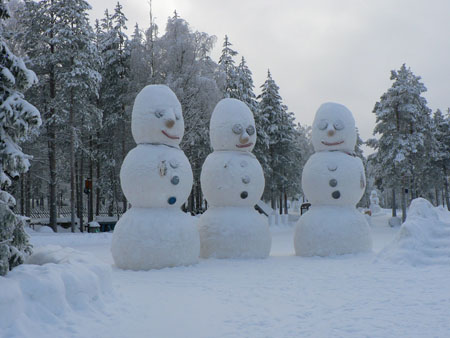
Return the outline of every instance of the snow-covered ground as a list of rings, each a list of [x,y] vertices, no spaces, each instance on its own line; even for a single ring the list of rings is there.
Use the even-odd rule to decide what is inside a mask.
[[[374,252],[369,254],[349,255],[326,258],[305,258],[294,256],[293,237],[293,226],[272,227],[273,244],[270,258],[261,260],[202,260],[195,266],[171,268],[143,272],[125,271],[114,268],[110,250],[111,233],[85,234],[31,232],[31,240],[36,249],[44,254],[34,262],[41,264],[55,256],[50,250],[57,251],[57,262],[41,265],[24,265],[17,268],[5,278],[0,278],[0,318],[0,337],[256,337],[450,337],[450,267],[442,257],[434,264],[417,264],[405,259],[401,265],[377,254],[399,234],[399,228],[388,227],[389,213],[370,218],[374,243]],[[442,209],[435,209],[443,226],[450,229],[450,213]],[[413,246],[397,246],[408,256],[415,247],[420,252],[421,244],[416,240]],[[16,302],[20,286],[28,292]],[[423,225],[437,220],[424,217]],[[55,288],[52,276],[61,283]],[[80,287],[85,282],[88,295]],[[418,217],[413,223],[417,226]]]

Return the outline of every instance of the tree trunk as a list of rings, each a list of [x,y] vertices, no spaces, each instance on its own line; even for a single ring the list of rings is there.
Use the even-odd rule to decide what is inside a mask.
[[[397,217],[397,213],[396,198],[396,193],[395,188],[392,188],[392,217]]]
[[[76,187],[75,178],[76,173],[75,172],[75,136],[74,113],[74,105],[73,88],[70,93],[70,106],[69,117],[70,139],[70,199],[71,221],[71,231],[75,233],[75,196],[76,192],[75,191]]]
[[[31,213],[31,187],[30,172],[28,171],[25,176],[25,216],[30,217]]]
[[[447,174],[447,169],[444,163],[443,166],[443,171],[444,189],[445,200],[447,207],[448,211],[450,211],[450,203],[449,192]]]
[[[21,215],[24,215],[25,213],[25,176],[22,176],[20,180],[20,211]]]
[[[283,195],[282,191],[280,191],[279,198],[279,214],[282,215],[283,213]]]
[[[79,162],[79,180],[78,184],[79,188],[78,187],[79,193],[79,203],[80,211],[79,222],[80,230],[83,229],[84,224],[84,174],[83,176],[84,168],[84,158],[83,153],[84,152],[80,151]]]
[[[435,194],[436,206],[439,206],[440,205],[439,198],[439,194],[438,189],[439,188],[435,187]]]
[[[89,192],[88,199],[88,222],[94,221],[93,220],[93,192],[94,188],[93,172],[94,162],[92,154],[93,154],[93,139],[91,134],[89,144],[90,151],[89,152],[89,178],[91,182],[91,188]]]
[[[405,190],[406,190],[406,185],[404,181],[404,179],[402,183],[401,198],[402,216],[402,223],[405,222],[407,214],[406,216],[406,196],[407,194]]]
[[[288,212],[287,198],[287,194],[285,190],[284,193],[284,212],[287,216]]]
[[[49,191],[49,211],[50,215],[49,222],[54,232],[57,232],[57,182],[56,159],[56,133],[55,128],[53,124],[48,124],[48,146],[49,168],[50,172]],[[53,112],[51,115],[55,114]]]

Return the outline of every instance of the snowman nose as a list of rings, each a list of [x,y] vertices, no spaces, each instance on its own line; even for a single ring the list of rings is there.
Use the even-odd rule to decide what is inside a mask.
[[[239,140],[241,144],[244,144],[248,143],[250,138],[249,137],[247,133],[245,133],[241,135],[239,139]]]
[[[330,137],[334,135],[335,134],[335,130],[334,129],[330,129],[329,131],[328,129],[327,135],[328,133],[328,137],[329,135]]]
[[[166,127],[171,128],[174,126],[175,122],[173,119],[167,119],[165,123]]]

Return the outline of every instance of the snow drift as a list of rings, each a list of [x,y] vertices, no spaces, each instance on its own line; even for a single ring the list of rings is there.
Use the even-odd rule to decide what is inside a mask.
[[[19,337],[31,337],[44,336],[64,321],[64,317],[69,317],[77,313],[85,314],[102,308],[104,298],[112,293],[111,268],[107,265],[96,260],[92,255],[69,248],[63,248],[59,246],[50,245],[36,249],[34,254],[29,257],[26,263],[14,269],[5,277],[0,277],[0,331],[2,337],[11,337],[15,335]]]
[[[401,227],[397,235],[392,242],[385,247],[378,255],[378,259],[386,260],[397,263],[405,263],[413,265],[430,265],[439,264],[450,265],[450,221],[441,219],[437,211],[430,202],[422,198],[417,198],[411,202],[409,213],[405,222]]]

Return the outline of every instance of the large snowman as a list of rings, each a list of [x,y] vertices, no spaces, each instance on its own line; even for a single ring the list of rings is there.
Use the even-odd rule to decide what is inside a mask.
[[[132,133],[137,146],[128,153],[121,168],[120,176],[122,189],[132,207],[118,221],[113,234],[111,250],[116,265],[121,269],[143,270],[193,264],[198,261],[200,245],[198,231],[192,217],[182,212],[179,207],[187,200],[192,187],[193,177],[191,167],[183,151],[178,148],[184,133],[184,122],[179,101],[176,96],[166,85],[148,85],[136,97],[132,113]]]
[[[296,254],[300,256],[324,256],[371,251],[372,243],[369,225],[362,214],[356,210],[355,206],[364,194],[366,181],[362,162],[354,153],[357,138],[354,118],[351,113],[345,106],[335,103],[324,103],[317,112],[312,127],[312,141],[315,151],[305,165],[302,176],[302,184],[304,193],[311,204],[310,210],[301,217],[296,225],[294,237],[294,243]]]
[[[227,98],[220,101],[213,111],[210,123],[210,140],[214,151],[206,159],[201,171],[201,187],[210,208],[200,217],[199,226],[201,245],[201,257],[230,258],[263,258],[269,255],[271,244],[271,236],[269,231],[267,219],[256,211],[254,207],[264,191],[264,175],[260,164],[256,158],[251,152],[256,142],[256,133],[253,115],[247,105],[239,100]]]

